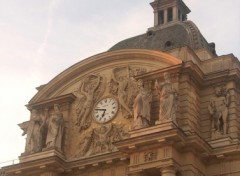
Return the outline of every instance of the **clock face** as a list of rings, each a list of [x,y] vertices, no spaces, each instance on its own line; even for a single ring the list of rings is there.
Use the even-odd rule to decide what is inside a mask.
[[[114,118],[117,113],[118,109],[118,103],[116,99],[112,98],[108,97],[110,98],[105,98],[99,101],[95,106],[93,110],[93,116],[96,121],[100,123],[104,123],[108,122]]]

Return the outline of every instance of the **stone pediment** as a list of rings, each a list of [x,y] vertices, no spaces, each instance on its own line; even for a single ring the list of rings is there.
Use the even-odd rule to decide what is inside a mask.
[[[37,94],[33,97],[27,106],[29,110],[33,111],[34,115],[27,124],[21,126],[27,135],[27,142],[31,143],[30,137],[37,133],[33,129],[39,128],[38,136],[41,133],[40,145],[26,144],[26,150],[23,156],[39,152],[49,150],[54,147],[65,155],[67,159],[75,159],[117,151],[117,148],[111,144],[129,137],[128,131],[132,128],[133,120],[133,108],[134,100],[138,92],[138,84],[137,80],[144,75],[148,76],[144,80],[150,96],[153,86],[153,82],[149,81],[149,73],[154,73],[160,69],[168,68],[181,64],[182,61],[168,54],[162,52],[138,49],[129,49],[125,50],[121,50],[99,54],[84,60],[74,65],[61,73],[41,88]],[[53,117],[60,120],[61,128],[60,143],[57,144],[48,142],[51,138],[47,137],[50,129],[49,125]],[[56,124],[52,127],[58,128]],[[35,124],[34,128],[30,126]]]
[[[41,101],[58,96],[69,93],[74,89],[74,85],[87,76],[93,73],[97,74],[100,73],[104,73],[109,74],[109,69],[111,72],[111,69],[122,66],[141,67],[145,68],[147,72],[166,67],[182,63],[181,60],[169,54],[164,53],[159,51],[148,50],[142,49],[126,49],[110,52],[105,52],[88,58],[70,67],[61,73],[51,80],[48,84],[44,85],[34,97],[30,100],[29,104],[35,103]]]

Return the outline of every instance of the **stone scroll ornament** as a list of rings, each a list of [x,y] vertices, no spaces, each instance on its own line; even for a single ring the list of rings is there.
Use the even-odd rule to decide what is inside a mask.
[[[135,98],[133,106],[134,118],[132,129],[138,129],[146,127],[148,127],[150,122],[150,114],[152,97],[151,86],[151,82],[148,86],[144,86],[143,79],[142,81],[141,79],[137,81],[138,93],[136,97]]]
[[[75,106],[76,120],[75,125],[79,126],[79,132],[88,128],[91,124],[91,118],[89,118],[94,102],[100,94],[100,90],[99,88],[102,83],[103,79],[100,75],[90,75],[81,82],[78,90],[75,92],[73,93],[76,95],[77,99],[76,103],[75,101]]]
[[[41,116],[36,109],[34,109],[31,111],[31,115],[30,120],[26,126],[23,130],[24,131],[22,135],[28,134],[27,135],[25,149],[25,153],[28,154],[30,154],[42,151],[43,145],[43,128],[44,124]]]
[[[160,102],[159,109],[159,120],[155,123],[158,124],[159,124],[166,121],[172,121],[176,124],[177,124],[176,120],[177,102],[177,92],[173,86],[173,85],[171,82],[170,74],[166,72],[164,74],[164,82],[158,83],[158,81],[156,79],[155,86],[159,96],[159,104]]]
[[[216,87],[215,89],[215,93],[214,97],[211,98],[208,108],[209,112],[211,116],[211,122],[212,134],[212,138],[217,138],[227,134],[228,126],[228,109],[230,102],[230,96],[229,91],[225,90],[227,89],[223,87]]]
[[[87,156],[114,151],[117,151],[116,147],[111,143],[118,141],[119,141],[128,137],[128,134],[126,129],[124,129],[123,125],[110,124],[108,125],[101,125],[100,127],[92,129],[90,132],[88,132],[80,143],[79,146],[79,152],[77,156],[75,157]]]

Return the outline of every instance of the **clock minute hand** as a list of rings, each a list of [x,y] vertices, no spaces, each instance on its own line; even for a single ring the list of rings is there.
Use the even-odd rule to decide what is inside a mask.
[[[105,113],[106,109],[94,109],[98,111],[99,110],[100,111],[104,111]]]

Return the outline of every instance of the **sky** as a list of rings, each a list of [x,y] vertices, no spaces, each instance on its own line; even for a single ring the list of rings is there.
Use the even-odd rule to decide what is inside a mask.
[[[34,95],[37,92],[35,88],[50,81],[58,74],[74,64],[93,55],[106,51],[112,46],[121,40],[141,34],[146,32],[148,28],[153,26],[153,12],[152,8],[149,4],[151,0],[97,0],[93,1],[85,0],[26,0],[22,1],[18,0],[0,0],[0,84],[0,117],[1,121],[0,126],[0,167],[7,164],[2,162],[17,159],[24,150],[25,142],[25,137],[21,136],[22,130],[16,125],[30,119],[30,114],[25,106]],[[208,42],[215,42],[217,54],[222,55],[233,53],[240,60],[240,0],[184,0],[185,4],[191,9],[188,19],[194,22]]]

